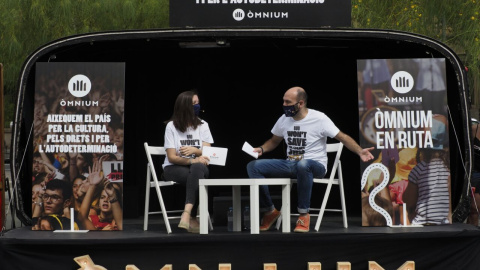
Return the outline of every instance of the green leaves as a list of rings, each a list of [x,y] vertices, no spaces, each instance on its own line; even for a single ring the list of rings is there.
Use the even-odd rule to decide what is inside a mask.
[[[9,123],[13,118],[13,107],[16,97],[18,79],[22,65],[28,55],[44,44],[63,37],[91,32],[131,29],[166,28],[169,21],[169,0],[48,0],[0,0],[0,62],[4,64],[5,122]]]
[[[451,48],[461,57],[464,64],[468,67],[469,73],[469,82],[473,105],[480,106],[480,0],[444,0],[440,1],[418,0],[403,1],[393,0],[352,0],[352,25],[357,28],[370,28],[391,29],[411,32],[424,35],[438,40],[444,43]]]

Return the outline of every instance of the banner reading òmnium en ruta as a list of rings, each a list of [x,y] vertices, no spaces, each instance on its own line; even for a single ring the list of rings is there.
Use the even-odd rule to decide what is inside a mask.
[[[451,224],[450,164],[449,159],[449,151],[445,59],[441,58],[424,58],[420,59],[369,59],[357,61],[360,141],[362,148],[373,147],[374,161],[370,164],[362,164],[361,174],[362,214],[362,226],[371,226],[420,225]]]
[[[122,230],[123,204],[123,167],[124,131],[125,63],[37,63],[34,105],[32,189],[32,206],[33,230],[71,230],[71,208],[73,208],[74,229],[91,230]]]

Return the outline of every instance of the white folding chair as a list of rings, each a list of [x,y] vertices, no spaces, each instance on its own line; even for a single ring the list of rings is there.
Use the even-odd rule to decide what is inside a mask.
[[[147,168],[145,200],[144,225],[144,230],[148,230],[148,221],[149,215],[158,214],[162,214],[166,228],[168,233],[172,232],[169,220],[172,219],[180,219],[183,209],[179,210],[169,210],[167,211],[164,203],[163,198],[160,187],[172,186],[177,184],[179,184],[173,181],[159,181],[152,158],[152,155],[166,155],[164,147],[154,146],[149,146],[147,142],[145,142],[144,145],[148,161]],[[151,188],[155,188],[160,205],[161,211],[149,211],[150,191]],[[209,219],[209,226],[211,230],[213,227],[211,223],[210,216]],[[173,216],[168,216],[168,214],[177,214]]]
[[[328,178],[314,178],[313,183],[323,184],[327,185],[323,200],[320,208],[310,208],[310,212],[313,211],[318,211],[318,214],[314,214],[310,213],[311,216],[318,216],[314,230],[319,231],[320,225],[325,211],[334,212],[342,212],[344,229],[348,227],[346,210],[343,181],[342,170],[340,158],[343,147],[343,143],[335,143],[327,144],[327,153],[337,152]],[[341,209],[326,209],[326,205],[329,197],[332,185],[338,185],[340,194],[341,205]],[[297,183],[297,179],[292,179],[292,184]],[[279,228],[281,222],[277,222],[276,227]],[[300,214],[291,214],[297,216]]]

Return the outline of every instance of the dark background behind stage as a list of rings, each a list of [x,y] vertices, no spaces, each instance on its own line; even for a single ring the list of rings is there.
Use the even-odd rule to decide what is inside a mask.
[[[246,165],[252,158],[240,150],[245,140],[255,147],[261,144],[271,136],[271,129],[282,113],[282,98],[285,91],[292,86],[302,86],[309,94],[308,107],[326,113],[340,129],[358,141],[359,135],[357,72],[357,59],[444,57],[435,50],[429,51],[416,43],[381,38],[362,38],[314,37],[284,37],[276,32],[274,36],[263,36],[193,37],[170,37],[116,40],[112,39],[78,43],[54,49],[40,58],[37,62],[46,62],[51,54],[56,56],[55,62],[126,62],[125,135],[125,168],[124,213],[127,218],[143,216],[146,168],[146,159],[143,143],[147,142],[151,145],[163,145],[165,126],[163,122],[171,116],[176,97],[180,92],[192,89],[198,89],[201,107],[204,111],[200,116],[208,122],[215,142],[213,146],[229,148],[226,167],[210,166],[210,178],[247,178]],[[360,161],[357,155],[344,148],[342,160],[348,215],[360,216]],[[454,206],[459,199],[464,175],[454,173],[461,167],[455,159],[459,155],[458,149],[451,147]],[[29,103],[33,104],[34,68],[28,78],[25,106],[26,123],[30,122],[33,108],[28,108]],[[182,205],[184,198],[184,188],[173,188],[164,195],[167,203]],[[457,80],[451,64],[447,60],[447,75],[448,89],[458,89]],[[273,152],[266,154],[263,158],[285,158],[285,147],[283,143]],[[320,187],[315,187],[312,196],[312,206],[319,205],[323,195],[318,194]],[[23,187],[25,205],[29,205],[31,187],[27,180]],[[454,91],[448,91],[449,104],[458,104],[460,95]],[[229,188],[218,188],[210,191],[213,196],[228,195]],[[454,119],[460,119],[460,108],[453,106]],[[224,46],[217,46],[215,40],[225,40],[228,44]],[[32,165],[30,155],[24,165],[29,169]],[[337,191],[334,187],[331,201],[336,202]],[[292,209],[296,207],[295,193],[293,194]],[[457,130],[461,139],[463,131],[460,126]],[[154,200],[150,207],[159,207]],[[456,142],[451,141],[451,146],[457,146]],[[164,161],[158,159],[158,166]]]

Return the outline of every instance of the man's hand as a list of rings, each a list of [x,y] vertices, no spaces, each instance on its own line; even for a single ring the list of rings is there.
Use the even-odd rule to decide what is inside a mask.
[[[254,152],[258,153],[258,157],[262,156],[263,154],[263,150],[259,147],[257,148],[253,148],[253,152]]]
[[[375,148],[373,147],[368,148],[362,149],[362,150],[359,155],[363,162],[366,162],[371,160],[375,158],[374,157],[370,152],[371,151]]]

